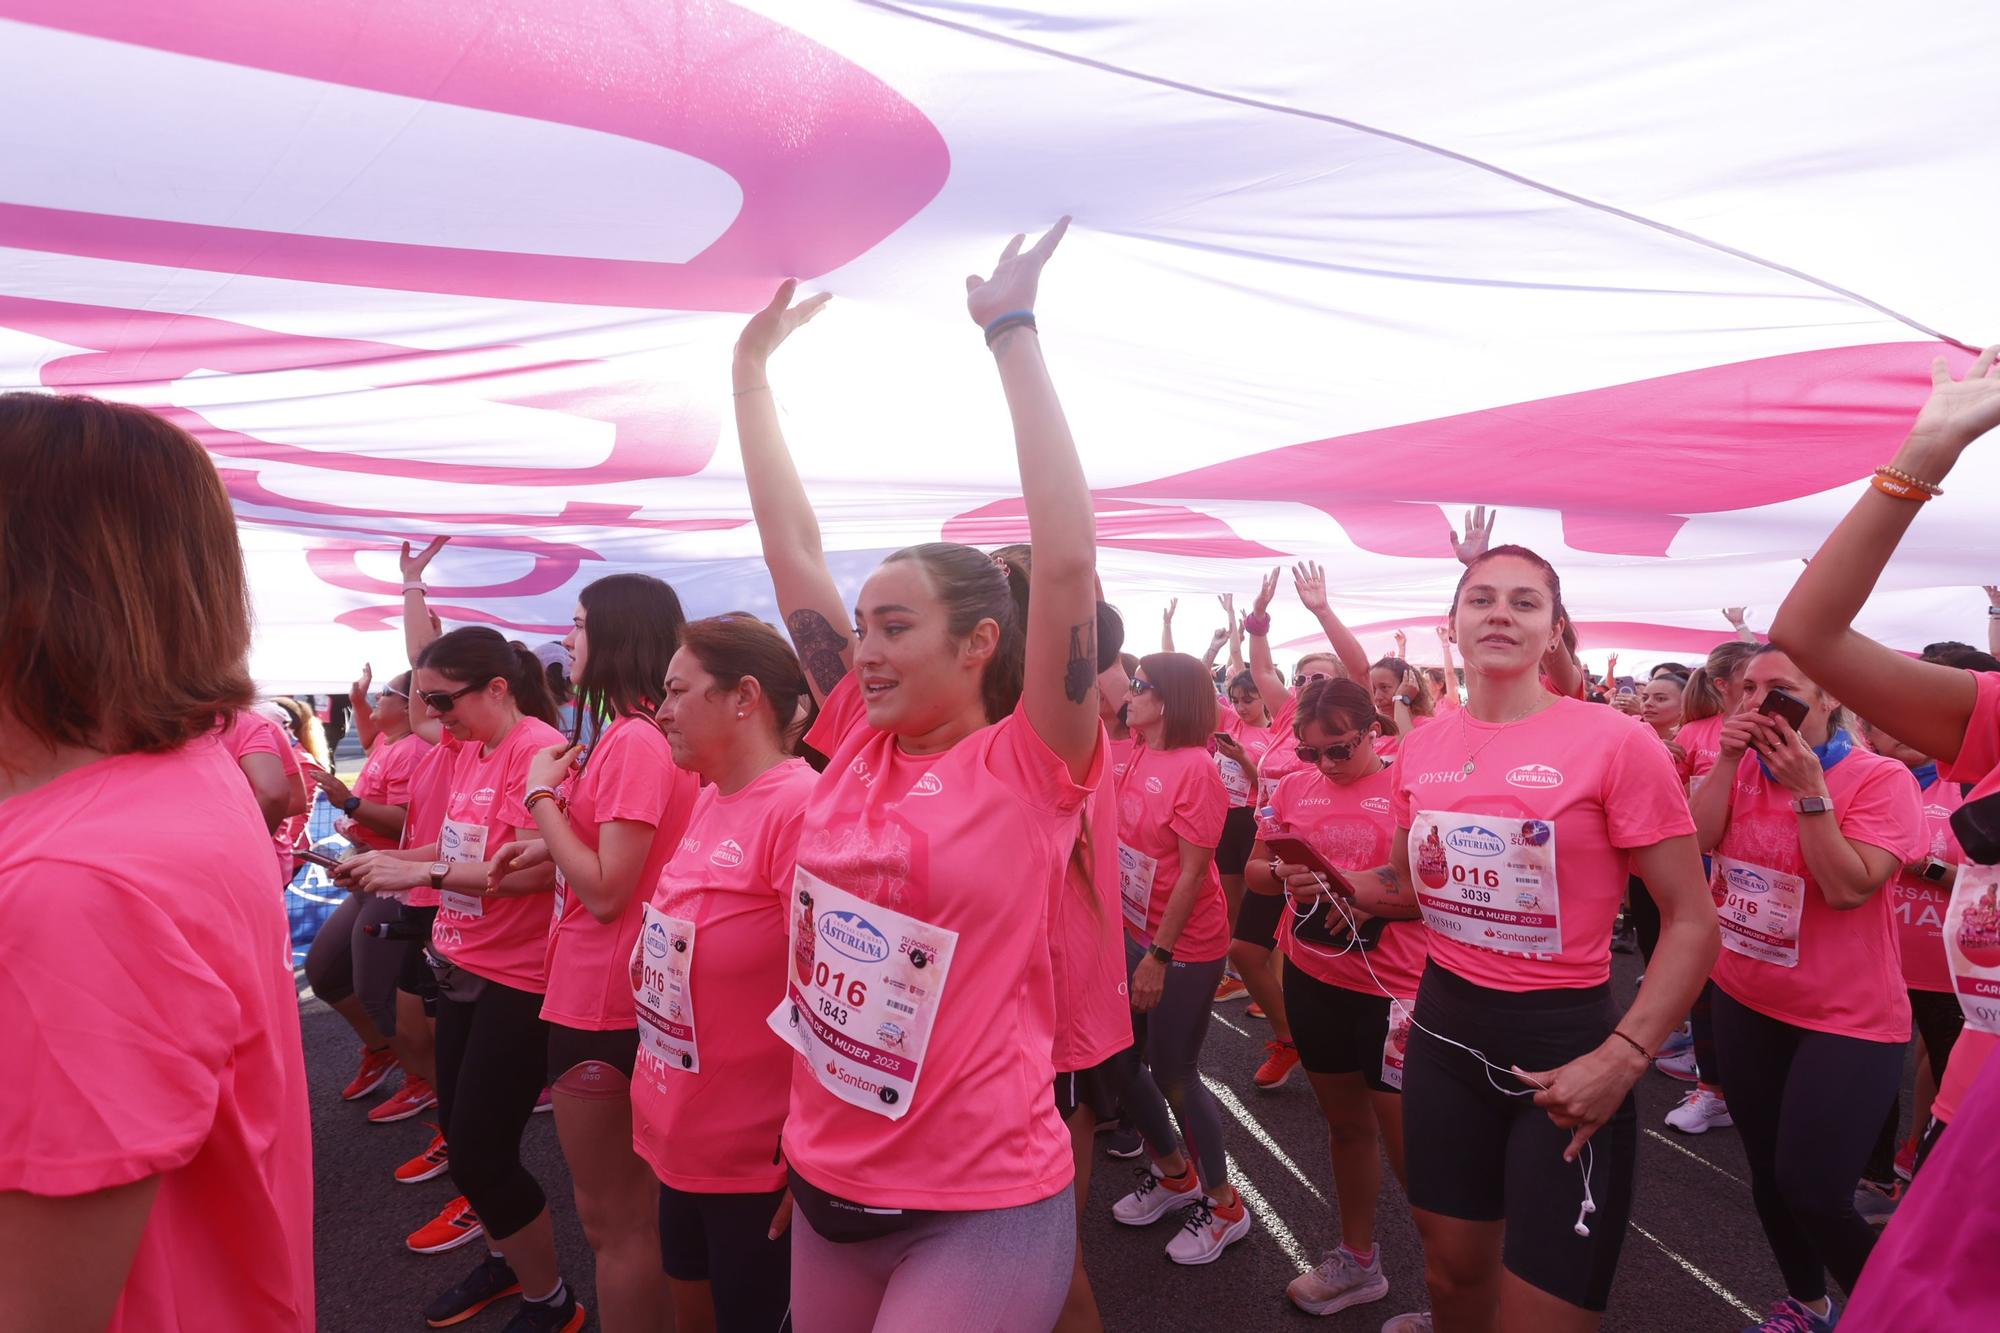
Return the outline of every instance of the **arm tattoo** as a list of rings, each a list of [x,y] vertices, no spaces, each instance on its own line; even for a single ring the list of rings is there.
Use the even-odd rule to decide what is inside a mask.
[[[1400,887],[1393,867],[1385,865],[1376,869],[1375,872],[1383,897],[1393,899],[1400,897]]]
[[[1070,630],[1069,653],[1065,669],[1065,696],[1073,704],[1082,704],[1087,700],[1097,678],[1097,625],[1094,617],[1089,621],[1073,625]]]
[[[786,617],[786,625],[804,669],[822,696],[828,695],[850,670],[843,657],[850,640],[817,611],[802,608]]]

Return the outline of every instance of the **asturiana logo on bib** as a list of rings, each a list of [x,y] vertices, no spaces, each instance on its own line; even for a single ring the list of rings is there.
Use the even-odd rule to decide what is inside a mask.
[[[1746,867],[1737,866],[1727,869],[1725,876],[1729,889],[1735,892],[1754,895],[1761,895],[1770,892],[1770,885],[1764,876]]]
[[[1503,854],[1507,848],[1507,842],[1491,831],[1477,825],[1454,830],[1445,837],[1446,845],[1455,851],[1475,856],[1488,857]]]
[[[1507,773],[1505,779],[1509,784],[1529,788],[1552,788],[1561,786],[1565,777],[1558,769],[1545,765],[1532,763],[1519,766]]]
[[[664,958],[668,949],[666,928],[655,920],[647,925],[644,943],[647,954],[656,958]]]
[[[888,942],[881,932],[860,916],[852,912],[839,911],[822,915],[818,924],[819,934],[829,947],[846,956],[864,962],[882,962],[890,953]]]
[[[711,863],[725,868],[740,865],[744,858],[744,851],[734,839],[725,839],[710,856]]]

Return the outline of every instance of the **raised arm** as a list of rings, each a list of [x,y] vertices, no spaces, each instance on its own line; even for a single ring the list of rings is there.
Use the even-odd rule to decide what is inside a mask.
[[[1220,596],[1226,619],[1229,651],[1227,666],[1229,679],[1233,679],[1245,670],[1245,662],[1243,654],[1243,634],[1241,621],[1234,609],[1233,593],[1227,593]]]
[[[1366,687],[1370,670],[1370,661],[1360,642],[1331,609],[1326,591],[1324,571],[1317,563],[1308,561],[1294,566],[1295,586],[1303,604],[1314,614],[1341,664],[1351,678]]]
[[[372,665],[364,663],[362,675],[350,685],[349,700],[356,727],[356,734],[364,754],[372,749],[380,731],[374,720],[373,710],[368,701],[368,695],[372,682]]]
[[[1733,628],[1736,638],[1740,641],[1754,645],[1760,643],[1757,635],[1748,626],[1745,619],[1746,607],[1727,607],[1722,609],[1722,613]]]
[[[1161,651],[1165,653],[1172,653],[1176,651],[1173,635],[1173,619],[1177,610],[1178,598],[1171,598],[1163,611]]]
[[[1908,658],[1854,631],[1851,626],[1900,541],[1922,507],[1923,486],[1939,487],[1966,447],[2000,424],[2000,377],[1994,370],[2000,347],[1988,347],[1961,380],[1954,379],[1942,356],[1933,365],[1933,391],[1892,463],[1894,475],[1877,477],[1900,496],[1871,485],[1809,562],[1773,620],[1769,636],[1812,679],[1848,707],[1920,751],[1947,763],[1956,758],[1976,701],[1976,685],[1970,673]]]
[[[409,541],[402,542],[400,556],[404,604],[403,625],[408,662],[413,668],[425,648],[443,632],[435,615],[429,610],[424,575],[429,564],[451,539],[447,534],[431,538],[421,552],[413,554]]]
[[[1091,497],[1069,428],[1044,360],[1032,316],[1041,271],[1069,226],[1065,217],[1030,248],[1019,235],[1008,244],[990,278],[968,277],[967,312],[986,331],[1012,421],[1032,551],[1032,578],[1023,673],[1023,702],[1030,725],[1079,780],[1089,772],[1101,733],[1096,698],[1097,667],[1094,516]]]
[[[1448,623],[1441,623],[1436,628],[1441,650],[1443,670],[1446,678],[1446,689],[1450,692],[1453,703],[1462,703],[1463,699],[1459,686],[1459,679],[1452,649]]]
[[[1249,668],[1264,705],[1275,719],[1289,696],[1287,684],[1273,661],[1268,639],[1269,627],[1268,607],[1276,591],[1281,569],[1273,568],[1261,585],[1250,612],[1244,618],[1242,623],[1249,638]]]
[[[735,344],[732,371],[735,411],[742,460],[754,518],[776,599],[816,700],[822,702],[853,665],[853,613],[844,606],[825,559],[818,522],[785,443],[769,381],[768,358],[791,333],[815,316],[831,297],[823,292],[793,306],[796,279],[781,283],[771,302],[748,321]]]

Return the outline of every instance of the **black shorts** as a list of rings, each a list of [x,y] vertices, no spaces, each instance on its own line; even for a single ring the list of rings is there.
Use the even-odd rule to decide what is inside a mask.
[[[1573,1132],[1558,1128],[1531,1099],[1511,1075],[1490,1070],[1468,1052],[1413,1029],[1406,1054],[1403,1106],[1409,1201],[1416,1207],[1456,1219],[1505,1222],[1503,1264],[1521,1280],[1579,1307],[1600,1313],[1606,1306],[1630,1212],[1638,1132],[1634,1101],[1630,1094],[1573,1164],[1562,1161]],[[1431,962],[1424,973],[1415,1008],[1415,1024],[1481,1052],[1498,1069],[1551,1070],[1596,1048],[1607,1038],[1617,1019],[1608,983],[1591,988],[1508,992],[1478,986]],[[1594,1212],[1587,1217],[1588,1237],[1576,1235],[1587,1164]]]
[[[693,1193],[662,1185],[659,1224],[663,1272],[676,1281],[709,1283],[719,1329],[758,1333],[777,1333],[786,1327],[790,1303],[790,1232],[773,1241],[767,1234],[785,1191],[735,1194]]]
[[[423,1000],[426,1013],[435,1017],[438,993],[435,975],[426,960],[426,950],[438,908],[434,906],[422,907],[405,905],[404,920],[409,923],[415,934],[414,945],[408,951],[397,985],[398,990],[418,996]]]
[[[1133,1065],[1138,1058],[1135,1047],[1127,1047],[1096,1065],[1078,1071],[1059,1071],[1053,1081],[1054,1100],[1059,1117],[1067,1122],[1080,1107],[1088,1106],[1100,1123],[1118,1118],[1121,1092],[1131,1077]]]
[[[1256,821],[1254,812],[1249,806],[1229,808],[1215,855],[1216,868],[1220,874],[1231,875],[1243,873],[1256,838]]]
[[[1359,1073],[1373,1091],[1399,1093],[1400,1088],[1383,1081],[1385,1047],[1390,1027],[1391,1001],[1386,995],[1372,995],[1324,982],[1289,962],[1283,971],[1283,991],[1287,1017],[1302,1066],[1311,1074],[1341,1075]]]
[[[638,1029],[583,1030],[550,1021],[547,1059],[548,1081],[552,1085],[571,1069],[587,1061],[596,1060],[618,1069],[629,1081],[634,1075],[638,1045]]]
[[[1246,891],[1242,897],[1232,938],[1267,949],[1275,948],[1278,925],[1290,902],[1286,895]]]

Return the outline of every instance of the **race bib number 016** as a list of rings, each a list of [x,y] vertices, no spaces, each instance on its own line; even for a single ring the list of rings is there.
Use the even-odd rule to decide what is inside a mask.
[[[1723,946],[1742,956],[1786,968],[1796,968],[1799,960],[1800,925],[1804,906],[1804,882],[1801,877],[1719,855],[1714,858],[1712,889]]]
[[[1556,829],[1549,821],[1419,810],[1410,829],[1409,857],[1422,914],[1427,927],[1447,938],[1496,952],[1535,957],[1560,955],[1562,944],[1556,865]]]
[[[907,1114],[913,1102],[939,1005],[947,984],[957,934],[861,899],[822,880],[802,866],[796,871],[790,910],[791,965],[785,998],[767,1020],[774,1031],[803,1055],[822,1088],[852,1105],[896,1121]]]
[[[699,1056],[691,989],[691,976],[696,928],[692,921],[666,915],[649,903],[644,907],[642,929],[632,958],[631,973],[641,1050],[666,1068],[699,1073]]]

